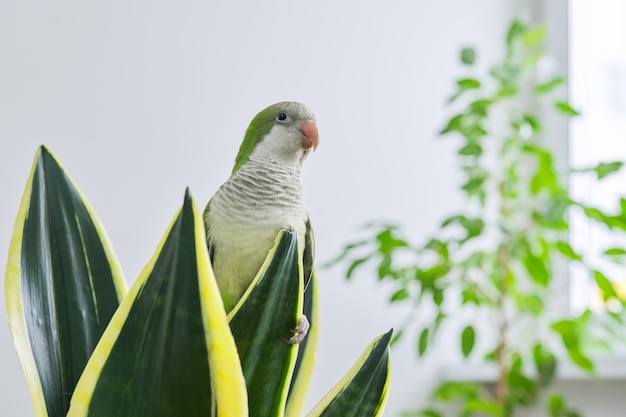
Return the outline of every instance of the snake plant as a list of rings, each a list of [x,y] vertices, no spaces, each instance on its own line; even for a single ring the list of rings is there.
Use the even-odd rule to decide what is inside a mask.
[[[208,255],[202,219],[189,190],[154,254],[129,291],[111,246],[93,209],[52,153],[44,145],[38,149],[17,216],[11,241],[5,279],[7,312],[16,349],[26,377],[36,417],[165,416],[281,416],[294,417],[303,415],[318,336],[316,277],[303,289],[303,269],[294,232],[281,231],[263,266],[240,302],[229,314],[225,312]],[[354,365],[306,416],[381,416],[388,393],[390,331],[374,339]],[[307,315],[313,325],[303,344],[294,346],[283,342],[302,313]]]

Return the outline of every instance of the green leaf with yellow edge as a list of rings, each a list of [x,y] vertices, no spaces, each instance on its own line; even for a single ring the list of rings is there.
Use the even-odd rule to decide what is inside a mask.
[[[277,237],[275,244],[255,278],[242,298],[229,314],[230,326],[235,339],[246,383],[251,416],[281,416],[286,405],[288,390],[295,366],[299,346],[285,343],[293,334],[292,330],[297,324],[303,313],[303,301],[304,295],[302,258],[299,251],[296,232],[290,231],[281,231]]]
[[[204,416],[235,417],[248,415],[245,384],[236,349],[210,263],[204,232],[204,222],[188,191],[182,206],[167,230],[155,253],[116,312],[98,344],[79,381],[71,401],[68,417],[149,416],[153,417]]]
[[[287,406],[285,412],[285,417],[299,417],[303,415],[306,400],[311,380],[315,358],[315,353],[317,349],[319,337],[319,312],[317,274],[314,269],[311,278],[304,294],[304,305],[303,312],[308,318],[311,326],[304,340],[300,345],[293,375],[287,399]]]
[[[369,345],[361,356],[348,372],[322,399],[307,415],[307,417],[369,417],[382,416],[387,397],[390,373],[389,352],[389,345],[393,331],[391,330],[377,338]]]
[[[30,391],[36,417],[61,417],[67,414],[71,395],[82,372],[97,343],[127,290],[120,268],[103,229],[95,213],[80,191],[48,149],[42,146],[38,149],[17,216],[10,245],[5,280],[5,294],[9,323]]]

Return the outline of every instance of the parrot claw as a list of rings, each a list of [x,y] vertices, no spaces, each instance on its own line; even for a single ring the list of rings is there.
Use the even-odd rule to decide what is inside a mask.
[[[291,345],[296,344],[301,344],[309,330],[310,326],[309,322],[306,316],[302,315],[299,320],[298,323],[294,329],[291,329],[292,332],[297,333],[289,339],[283,341],[286,343]]]

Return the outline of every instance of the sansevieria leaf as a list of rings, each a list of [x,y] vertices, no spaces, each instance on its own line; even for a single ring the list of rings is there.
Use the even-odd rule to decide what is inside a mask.
[[[293,376],[291,382],[287,400],[287,407],[284,414],[288,417],[299,417],[303,415],[307,395],[311,380],[315,359],[315,353],[317,349],[319,333],[319,315],[318,292],[317,275],[314,269],[304,294],[304,301],[303,312],[309,319],[311,326],[309,332],[304,340],[300,345]]]
[[[53,155],[43,146],[38,149],[17,216],[11,241],[6,271],[5,292],[9,322],[17,351],[25,373],[36,416],[62,417],[67,413],[72,392],[93,350],[126,292],[126,284],[105,233],[95,213]]]
[[[344,377],[322,399],[307,415],[307,417],[374,417],[381,416],[385,405],[388,389],[390,365],[389,360],[389,344],[392,334],[392,329],[390,331],[374,340]]]
[[[302,315],[303,307],[303,276],[302,259],[299,253],[296,233],[292,231],[281,231],[277,236],[275,244],[248,290],[230,314],[230,326],[236,342],[246,383],[251,416],[283,416],[289,387],[296,361],[298,346],[285,343],[293,334],[293,329]]]
[[[201,215],[187,191],[183,204],[154,255],[137,280],[113,317],[96,348],[76,388],[67,417],[149,416],[154,417],[203,417],[208,416],[235,417],[248,415],[245,384],[236,349],[209,260]]]

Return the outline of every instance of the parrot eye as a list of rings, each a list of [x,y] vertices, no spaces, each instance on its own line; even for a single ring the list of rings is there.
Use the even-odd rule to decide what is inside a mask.
[[[285,122],[289,121],[289,117],[287,113],[283,112],[282,112],[277,115],[276,120],[280,122]]]

